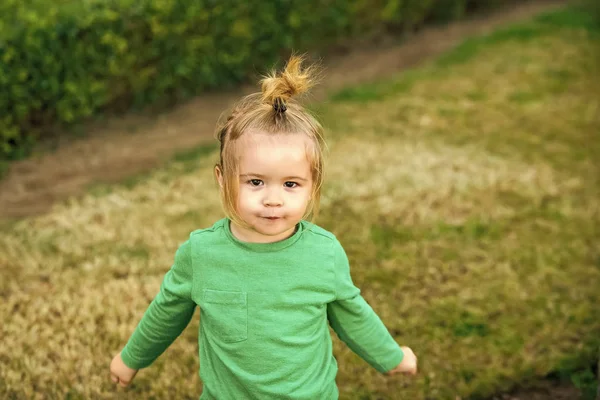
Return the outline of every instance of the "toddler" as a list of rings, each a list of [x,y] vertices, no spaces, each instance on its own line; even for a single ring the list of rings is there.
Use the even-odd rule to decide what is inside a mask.
[[[238,400],[243,399],[337,399],[339,395],[335,380],[337,371],[328,324],[351,349],[381,373],[417,373],[417,358],[409,348],[398,346],[380,319],[362,297],[351,278],[348,260],[343,247],[333,234],[309,222],[318,212],[323,175],[323,138],[321,125],[292,97],[308,90],[314,82],[313,67],[304,68],[302,57],[292,56],[281,74],[274,73],[262,80],[262,92],[248,96],[240,102],[219,129],[220,159],[214,169],[226,217],[208,228],[194,231],[176,252],[173,265],[165,276],[160,289],[124,348],[110,363],[112,381],[126,387],[141,368],[148,367],[181,333],[190,321],[196,306],[200,307],[199,343],[200,373],[203,389],[200,399]]]

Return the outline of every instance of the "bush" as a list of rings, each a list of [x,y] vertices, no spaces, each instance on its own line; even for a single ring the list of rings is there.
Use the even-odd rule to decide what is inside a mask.
[[[344,1],[340,0],[272,1],[188,0],[3,0],[0,6],[0,158],[14,158],[24,155],[24,151],[41,133],[41,129],[58,124],[67,125],[106,110],[125,110],[132,106],[164,105],[211,88],[235,84],[247,78],[249,74],[272,63],[290,49],[317,49],[329,45],[342,38],[377,32],[385,29],[410,28],[430,19],[446,19],[460,17],[472,1],[462,0],[368,0]]]

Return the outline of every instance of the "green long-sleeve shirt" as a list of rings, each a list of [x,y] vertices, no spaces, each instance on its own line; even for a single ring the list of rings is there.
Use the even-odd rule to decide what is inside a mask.
[[[338,399],[338,390],[335,383],[337,364],[332,354],[332,343],[327,322],[350,348],[381,373],[398,366],[404,355],[379,318],[361,296],[352,281],[347,256],[334,234],[303,220],[292,237],[279,242],[265,244],[241,242],[232,235],[227,218],[206,229],[194,231],[189,238],[176,252],[174,264],[165,276],[159,292],[150,305],[121,354],[126,365],[135,369],[147,367],[178,337],[189,322],[196,306],[200,306],[199,348],[200,376],[204,384],[201,399],[237,400],[242,399]]]

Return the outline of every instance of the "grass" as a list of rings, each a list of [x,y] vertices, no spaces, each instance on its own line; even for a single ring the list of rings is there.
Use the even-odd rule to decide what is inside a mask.
[[[532,21],[499,29],[488,35],[472,37],[441,56],[430,67],[407,71],[394,80],[388,80],[346,88],[336,93],[331,97],[335,101],[367,102],[381,99],[387,96],[408,92],[412,87],[414,83],[426,77],[430,79],[435,76],[444,80],[448,72],[447,67],[466,62],[487,49],[497,44],[509,42],[524,43],[538,39],[542,36],[552,35],[553,31],[557,29],[575,29],[586,35],[597,37],[600,33],[600,25],[592,14],[579,6],[572,6],[559,12],[542,13]]]
[[[593,385],[591,365],[597,360],[600,343],[600,249],[597,244],[600,209],[599,160],[600,104],[595,53],[599,40],[575,9],[566,9],[538,18],[459,47],[436,62],[392,80],[342,91],[320,112],[329,131],[330,152],[320,225],[336,233],[346,248],[353,267],[353,279],[400,343],[411,345],[419,357],[421,372],[415,379],[381,377],[335,339],[335,352],[339,365],[338,382],[343,399],[479,399],[549,375],[589,389]],[[193,229],[209,225],[222,216],[212,170],[218,152],[207,147],[190,152],[161,169],[122,185],[109,186],[60,205],[47,215],[25,219],[0,227],[0,312],[5,322],[0,327],[0,397],[19,399],[54,398],[124,398],[197,398],[201,384],[197,375],[197,317],[154,366],[141,372],[129,390],[114,389],[107,376],[110,359],[123,345],[158,288],[177,247]]]

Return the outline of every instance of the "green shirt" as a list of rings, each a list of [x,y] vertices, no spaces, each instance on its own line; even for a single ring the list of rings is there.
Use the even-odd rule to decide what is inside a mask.
[[[290,238],[274,243],[247,243],[237,240],[230,231],[229,220],[223,218],[208,229],[194,231],[189,238],[176,252],[174,264],[165,276],[159,292],[150,305],[121,354],[124,364],[135,369],[147,367],[178,337],[189,322],[196,306],[200,306],[199,344],[200,376],[204,384],[201,399],[338,399],[338,390],[335,382],[337,364],[333,354],[328,322],[340,338],[356,353],[380,372],[386,372],[401,363],[403,353],[379,318],[361,296],[352,281],[347,257],[341,245],[332,233],[305,221],[299,223],[296,231]]]

